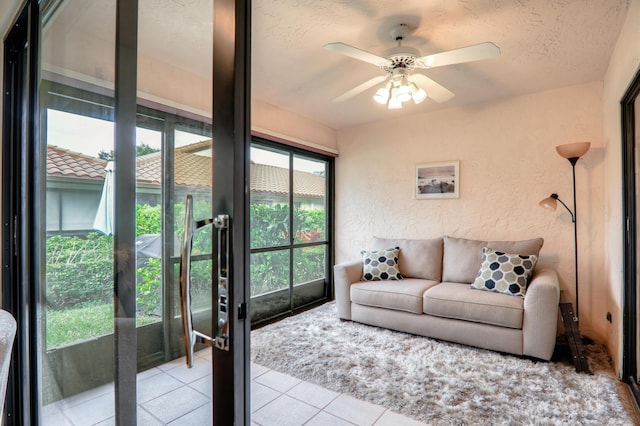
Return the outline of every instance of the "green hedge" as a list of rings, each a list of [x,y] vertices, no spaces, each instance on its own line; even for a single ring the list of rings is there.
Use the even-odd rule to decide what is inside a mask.
[[[290,210],[288,205],[276,205],[250,204],[250,211],[251,249],[289,245],[290,236]],[[288,250],[278,250],[252,254],[250,267],[251,295],[254,296],[288,287],[291,267]],[[325,245],[294,250],[293,266],[294,274],[294,283],[297,284],[325,277]],[[326,218],[324,209],[309,209],[295,208],[293,222],[295,243],[307,243],[325,240],[325,224]]]
[[[46,297],[48,306],[54,309],[62,309],[96,303],[104,303],[113,299],[113,238],[109,236],[103,236],[97,233],[91,233],[85,238],[62,236],[54,236],[47,239],[46,249],[47,257],[46,276],[47,288]]]
[[[58,310],[113,302],[113,237],[92,232],[84,238],[65,236],[52,236],[47,239],[46,249],[47,257],[46,274],[47,290],[46,296],[49,309]],[[289,210],[287,206],[251,204],[250,209],[251,248],[288,244],[289,236]],[[290,264],[287,250],[252,255],[251,276],[252,296],[288,286]],[[138,269],[137,301],[139,309],[145,313],[157,312],[161,302],[161,263],[159,259],[151,259],[146,267]],[[325,245],[294,251],[294,283],[299,283],[325,277]],[[323,241],[325,233],[325,210],[294,209],[295,242]],[[137,205],[136,210],[136,235],[161,233],[161,206]],[[211,285],[211,261],[192,262],[192,292],[196,294],[208,291]],[[213,228],[209,226],[197,232],[194,236],[192,251],[193,255],[211,253]],[[177,204],[174,209],[175,227],[177,235],[182,234],[184,204]],[[194,206],[194,217],[200,219],[206,217],[210,207],[206,201],[195,201]],[[174,285],[178,284],[177,268]]]

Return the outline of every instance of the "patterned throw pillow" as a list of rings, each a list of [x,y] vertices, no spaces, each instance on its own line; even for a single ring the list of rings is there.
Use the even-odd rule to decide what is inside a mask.
[[[526,255],[508,254],[484,246],[483,251],[481,267],[474,281],[471,285],[471,288],[496,292],[517,296],[524,297],[529,276],[534,268],[538,258],[536,255]]]
[[[363,262],[363,272],[362,281],[368,281],[391,280],[399,280],[403,278],[399,270],[398,263],[399,247],[398,247],[388,249],[371,251],[361,251]]]

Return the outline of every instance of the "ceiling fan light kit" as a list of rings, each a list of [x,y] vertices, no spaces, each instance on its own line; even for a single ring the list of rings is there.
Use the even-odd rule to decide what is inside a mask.
[[[385,82],[384,86],[379,88],[376,92],[373,97],[376,102],[380,104],[385,105],[390,109],[398,109],[402,108],[402,104],[411,100],[416,104],[423,102],[427,97],[426,91],[407,78],[406,69],[398,68],[392,74]]]
[[[390,31],[391,37],[398,42],[397,46],[385,52],[385,58],[340,42],[326,44],[324,48],[371,64],[376,66],[386,73],[387,77],[375,77],[361,84],[333,100],[335,102],[341,102],[349,99],[380,83],[384,78],[384,85],[377,90],[373,97],[376,102],[385,105],[390,109],[401,109],[403,103],[413,100],[415,104],[421,103],[428,97],[439,103],[444,102],[452,98],[454,94],[450,91],[425,75],[415,70],[482,60],[496,57],[500,55],[500,50],[495,44],[488,42],[423,56],[414,48],[402,46],[402,40],[414,30],[404,23],[392,27]]]

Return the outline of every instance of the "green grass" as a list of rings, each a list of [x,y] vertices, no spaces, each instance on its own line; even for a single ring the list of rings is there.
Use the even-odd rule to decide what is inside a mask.
[[[81,308],[62,310],[47,310],[46,316],[47,320],[46,329],[47,349],[51,349],[113,333],[113,304],[104,304]],[[141,315],[138,315],[136,319],[137,327],[161,320],[157,317]]]

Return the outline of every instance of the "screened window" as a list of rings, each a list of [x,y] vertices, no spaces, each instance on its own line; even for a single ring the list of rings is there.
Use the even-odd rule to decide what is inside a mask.
[[[252,305],[252,323],[257,324],[291,313],[330,297],[331,231],[331,183],[332,158],[257,139],[251,145],[251,190],[250,194],[251,240],[250,272]]]

